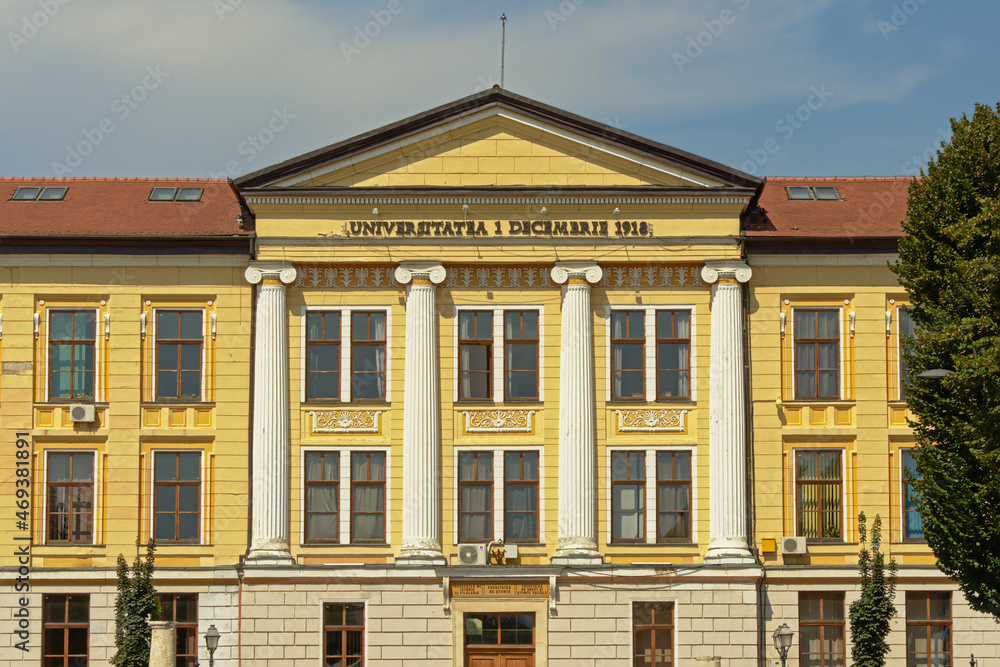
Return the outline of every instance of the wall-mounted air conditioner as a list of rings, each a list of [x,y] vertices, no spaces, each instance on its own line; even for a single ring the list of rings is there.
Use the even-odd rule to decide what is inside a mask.
[[[487,565],[487,549],[485,544],[468,544],[468,545],[459,545],[458,558],[460,565]]]
[[[782,554],[804,554],[807,552],[806,537],[784,536],[781,539],[781,550]]]
[[[69,410],[71,423],[91,423],[95,421],[95,406],[92,404],[71,404]]]

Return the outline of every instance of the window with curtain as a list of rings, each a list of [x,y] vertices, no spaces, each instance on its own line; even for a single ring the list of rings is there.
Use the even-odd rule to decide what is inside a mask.
[[[95,397],[96,317],[95,309],[70,311],[54,310],[49,312],[49,400],[93,401]]]
[[[903,508],[902,514],[903,522],[903,538],[910,540],[924,540],[924,535],[922,518],[917,508],[918,495],[913,486],[912,482],[920,478],[912,450],[901,450],[903,470],[903,494],[902,492]]]
[[[656,364],[657,398],[661,400],[690,399],[690,310],[663,310],[656,312]]]
[[[505,400],[539,400],[539,315],[537,309],[524,311],[504,311],[504,322]]]
[[[154,536],[157,541],[197,542],[199,538],[200,514],[200,487],[201,456],[200,452],[155,452],[154,457]]]
[[[642,542],[645,535],[645,515],[644,510],[645,488],[645,453],[632,451],[614,451],[611,455],[612,472],[611,476],[612,514],[612,542]]]
[[[492,398],[493,332],[493,311],[459,311],[459,376],[460,400],[483,400]]]
[[[643,399],[645,394],[645,311],[633,310],[624,310],[611,312],[612,399]]]
[[[811,309],[795,308],[794,313],[795,357],[795,397],[800,400],[834,400],[840,398],[840,362],[839,357],[840,335],[840,309]]]
[[[84,453],[62,453],[52,452],[47,455],[46,478],[46,489],[47,501],[46,506],[47,542],[72,542],[93,543],[94,483],[94,454],[90,452]]]
[[[844,667],[846,658],[845,623],[845,600],[843,592],[799,592],[799,621],[801,636],[799,644],[801,667]]]
[[[947,592],[923,592],[907,591],[906,595],[906,619],[907,667],[949,667],[952,663],[951,618],[951,594]]]
[[[904,352],[907,347],[907,340],[913,337],[915,333],[915,326],[909,313],[904,308],[898,308],[899,338],[899,348],[898,352],[899,362],[899,400],[906,400],[908,387],[910,383],[906,361]]]
[[[198,630],[198,594],[159,594],[158,598],[161,606],[161,620],[176,622],[175,637],[175,652],[176,658],[175,667],[194,667],[197,663],[199,641]]]
[[[796,451],[797,521],[797,535],[809,538],[836,540],[842,540],[842,499],[843,495],[842,454],[841,450],[829,451],[813,451]]]
[[[351,542],[385,542],[385,452],[351,452]]]
[[[385,399],[386,325],[386,312],[352,312],[352,400],[361,401],[379,401]]]
[[[45,667],[84,667],[88,666],[89,650],[89,595],[43,595],[42,660]]]
[[[504,542],[523,542],[534,543],[539,541],[539,517],[538,500],[539,457],[538,452],[504,452]]]
[[[306,477],[305,484],[305,537],[306,541],[315,541],[334,542],[339,541],[339,518],[340,456],[338,452],[307,452],[305,456]]]
[[[682,452],[661,451],[656,453],[657,495],[657,542],[690,542],[692,538],[691,529],[691,452]]]
[[[363,667],[365,658],[364,645],[365,620],[363,603],[327,603],[323,605],[324,628],[324,665],[342,667]]]
[[[203,310],[168,310],[156,309],[156,400],[186,400],[199,401],[202,397]]]
[[[633,663],[636,667],[671,667],[675,664],[673,651],[674,635],[674,602],[632,602],[633,643],[634,654]]]
[[[493,490],[493,452],[460,452],[458,457],[459,527],[459,541],[472,541],[477,542],[488,541],[493,538],[492,504]]]
[[[341,334],[341,312],[331,312],[309,311],[306,316],[306,400],[311,401],[340,400]]]

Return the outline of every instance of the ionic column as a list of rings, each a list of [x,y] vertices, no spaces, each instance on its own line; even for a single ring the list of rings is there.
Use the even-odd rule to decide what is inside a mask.
[[[296,270],[287,264],[261,262],[246,268],[245,277],[250,283],[258,286],[256,292],[253,425],[251,446],[252,470],[251,539],[247,560],[261,564],[289,564],[293,562],[289,549],[289,477],[290,455],[288,340],[285,285],[295,280]]]
[[[435,285],[445,280],[446,272],[437,262],[402,262],[395,272],[397,283],[407,284],[403,406],[403,463],[402,548],[397,564],[445,564],[441,548],[440,509],[441,480],[439,475],[440,455],[440,411],[438,347]]]
[[[603,271],[593,262],[567,262],[557,262],[551,273],[554,283],[565,284],[562,290],[559,421],[559,494],[558,517],[559,541],[552,562],[559,564],[590,564],[603,562],[596,543],[596,495],[595,482],[596,448],[594,356],[590,284],[600,281]]]
[[[707,558],[738,562],[753,562],[747,543],[747,471],[746,466],[747,438],[742,284],[750,279],[752,270],[741,260],[706,261],[701,274],[704,281],[712,285],[711,308],[710,387],[709,403],[710,535]]]

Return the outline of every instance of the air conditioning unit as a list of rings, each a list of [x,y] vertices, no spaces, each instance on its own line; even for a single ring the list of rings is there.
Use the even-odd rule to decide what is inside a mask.
[[[807,552],[806,537],[784,536],[781,539],[781,550],[782,554],[804,554]]]
[[[95,421],[95,406],[92,404],[71,404],[69,410],[71,423],[91,423]]]
[[[477,545],[459,545],[458,557],[459,563],[463,565],[487,565],[487,549],[485,544]]]

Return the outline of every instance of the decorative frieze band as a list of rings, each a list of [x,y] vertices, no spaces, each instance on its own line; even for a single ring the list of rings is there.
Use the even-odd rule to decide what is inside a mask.
[[[298,287],[314,287],[367,288],[390,287],[400,287],[394,275],[397,265],[336,266],[325,264],[296,264],[296,268],[298,277],[294,285]]]
[[[380,433],[380,416],[383,411],[377,410],[356,410],[352,411],[345,410],[309,411],[312,421],[312,433]]]
[[[631,410],[615,410],[618,420],[618,432],[684,432],[687,410],[683,409],[635,409]]]
[[[462,411],[465,418],[465,433],[530,433],[533,429],[533,420],[534,410],[490,410],[488,411]]]

